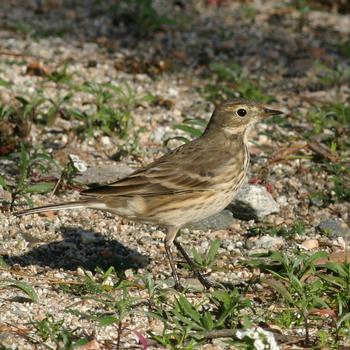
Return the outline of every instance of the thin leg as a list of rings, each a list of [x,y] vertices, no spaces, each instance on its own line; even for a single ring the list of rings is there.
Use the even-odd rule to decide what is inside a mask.
[[[179,242],[175,239],[174,242],[174,244],[179,251],[185,259],[186,261],[189,265],[191,269],[202,285],[207,289],[208,289],[213,286],[200,272],[198,268],[195,265],[192,260],[189,256],[186,251]]]
[[[180,281],[179,277],[177,273],[175,264],[171,250],[171,245],[173,242],[175,238],[179,228],[173,227],[169,228],[168,227],[168,231],[166,237],[164,241],[164,244],[166,252],[172,272],[175,284],[174,288],[180,291],[184,289],[181,284]]]
[[[180,282],[179,277],[177,273],[175,263],[172,254],[170,246],[169,247],[166,243],[165,245],[165,248],[170,265],[175,284],[174,287],[177,290],[183,290],[183,288]]]

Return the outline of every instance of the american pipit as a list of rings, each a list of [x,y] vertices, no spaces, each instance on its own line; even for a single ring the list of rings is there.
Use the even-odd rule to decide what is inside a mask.
[[[168,228],[164,243],[174,279],[176,287],[180,286],[179,281],[170,247],[173,242],[191,266],[191,261],[186,252],[175,238],[179,230],[186,224],[199,221],[222,210],[231,202],[242,183],[246,175],[249,162],[249,153],[247,145],[248,131],[253,124],[263,118],[282,113],[275,110],[270,109],[261,104],[240,100],[221,104],[214,112],[203,135],[197,139],[181,146],[171,151],[149,165],[134,172],[130,175],[122,179],[104,186],[81,191],[82,199],[78,201],[44,206],[17,212],[18,216],[54,210],[85,208],[98,209],[110,212],[134,221],[156,224]],[[208,281],[193,268],[201,283],[209,287]]]

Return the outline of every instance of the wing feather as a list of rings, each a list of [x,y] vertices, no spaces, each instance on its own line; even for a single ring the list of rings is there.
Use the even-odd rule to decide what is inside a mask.
[[[81,192],[81,195],[85,197],[126,196],[124,197],[141,196],[149,197],[168,194],[187,193],[207,190],[210,184],[207,179],[193,171],[193,162],[188,160],[186,153],[192,149],[187,150],[184,145],[167,154],[145,167],[137,170],[126,177],[110,184],[89,189]]]
[[[233,155],[232,152],[225,151],[225,147],[222,146],[222,140],[216,140],[212,143],[200,138],[192,142],[183,145],[166,154],[147,166],[139,169],[126,177],[110,184],[86,190],[81,193],[84,197],[96,198],[101,197],[131,197],[138,196],[147,197],[163,195],[168,195],[206,191],[211,191],[215,190],[216,186],[213,182],[215,175],[222,173],[230,173],[234,167]],[[239,153],[242,149],[238,144],[236,152]]]

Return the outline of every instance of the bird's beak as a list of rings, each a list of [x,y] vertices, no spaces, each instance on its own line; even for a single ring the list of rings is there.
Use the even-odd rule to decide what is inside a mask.
[[[279,115],[283,113],[282,111],[275,110],[268,108],[265,107],[263,110],[265,117],[267,117],[275,115]]]

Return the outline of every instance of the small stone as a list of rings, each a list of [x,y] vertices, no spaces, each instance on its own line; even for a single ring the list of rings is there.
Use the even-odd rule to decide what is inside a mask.
[[[169,88],[168,92],[171,97],[175,97],[178,96],[179,92],[177,88],[172,87],[170,88]]]
[[[350,230],[349,228],[342,220],[338,219],[329,219],[322,221],[318,224],[317,229],[322,233],[326,235],[330,236],[330,238],[335,238],[342,237],[346,240],[350,240]]]
[[[280,195],[277,199],[277,203],[281,206],[285,206],[288,205],[288,200],[286,196],[282,195],[281,197]]]
[[[232,212],[234,217],[245,220],[253,220],[251,219],[262,220],[266,216],[270,214],[279,212],[279,206],[270,193],[266,189],[264,186],[259,185],[245,184],[240,190],[232,202],[229,207]]]
[[[95,339],[90,340],[89,342],[82,346],[81,347],[82,350],[100,350],[101,348],[100,343]]]
[[[197,278],[189,278],[185,279],[183,284],[185,288],[188,288],[198,290],[203,290],[204,288],[203,286]]]
[[[226,209],[205,219],[199,222],[190,224],[186,226],[192,230],[200,230],[204,231],[213,230],[221,230],[227,228],[232,224],[234,220],[232,212]]]
[[[74,181],[80,184],[101,184],[113,182],[126,176],[130,174],[133,170],[124,163],[116,163],[118,164],[103,165],[87,169],[84,173],[75,177]]]
[[[200,247],[202,251],[204,251],[208,250],[209,246],[209,242],[208,240],[204,240],[206,241],[202,241],[200,244]]]
[[[318,240],[314,239],[308,239],[301,243],[301,245],[302,247],[307,250],[311,250],[315,249],[319,247],[319,243]]]
[[[84,270],[80,267],[78,267],[76,273],[77,271],[77,275],[80,276],[84,276],[85,274]]]
[[[102,136],[104,137],[101,137],[101,143],[105,146],[110,146],[112,145],[110,137],[106,136]]]
[[[5,190],[0,184],[0,200],[7,201],[11,201],[11,196],[12,196],[10,192]]]
[[[276,237],[268,235],[264,235],[255,241],[255,245],[257,248],[272,249],[277,249],[281,248],[284,244],[285,243],[283,238],[281,237]]]
[[[132,279],[134,276],[133,270],[132,269],[128,269],[124,271],[125,277],[128,279]]]
[[[85,172],[87,170],[87,166],[86,162],[82,161],[78,156],[73,154],[69,154],[69,156],[68,156],[70,160],[72,165],[75,169],[81,173]]]

